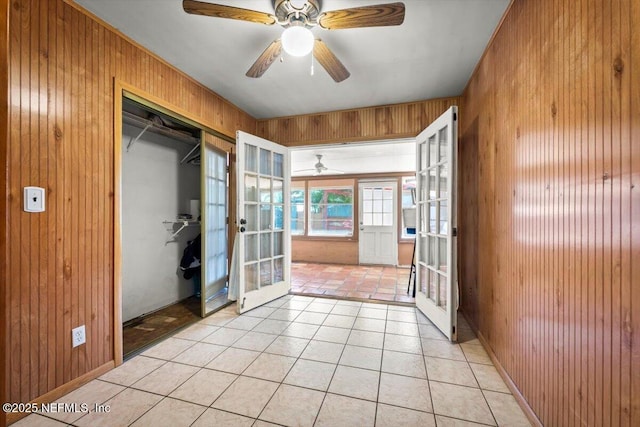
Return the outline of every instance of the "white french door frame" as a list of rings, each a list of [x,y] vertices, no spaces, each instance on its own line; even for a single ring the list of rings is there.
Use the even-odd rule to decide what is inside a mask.
[[[416,137],[416,252],[415,256],[416,270],[416,306],[422,312],[452,341],[457,340],[457,312],[458,304],[456,231],[457,133],[457,106],[452,106]],[[446,260],[439,259],[444,255]],[[446,186],[442,185],[444,179]]]
[[[290,161],[288,148],[272,142],[238,130],[236,139],[237,155],[236,161],[237,177],[237,240],[238,291],[237,312],[242,313],[264,304],[288,293],[290,289],[291,277],[290,194]],[[274,183],[282,181],[282,202],[275,202]],[[268,201],[261,199],[261,184],[269,181],[269,196]],[[261,155],[268,152],[270,167],[268,172],[261,168]],[[269,263],[271,282],[263,282],[263,264]],[[282,156],[282,176],[274,172],[277,156]],[[263,222],[263,211],[269,210],[269,225]],[[276,218],[278,209],[282,209],[282,223],[278,224]],[[252,157],[258,163],[248,165],[247,158]],[[281,254],[277,244],[278,234],[280,234]],[[277,270],[278,264],[282,266],[281,277]],[[247,285],[257,285],[256,289],[247,289]],[[246,186],[255,179],[255,187]],[[268,246],[260,246],[268,239]],[[263,247],[269,256],[263,256]]]

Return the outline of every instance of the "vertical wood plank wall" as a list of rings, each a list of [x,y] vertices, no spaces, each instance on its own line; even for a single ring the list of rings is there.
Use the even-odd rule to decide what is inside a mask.
[[[542,423],[549,426],[573,426],[640,425],[640,2],[633,0],[516,0],[466,89],[460,134],[461,188],[460,246],[463,251],[461,269],[462,307]]]
[[[461,104],[461,97],[452,97],[415,102],[389,105],[304,115],[258,120],[257,125],[257,132],[259,136],[287,146],[294,146],[315,145],[328,143],[366,141],[386,139],[397,139],[414,137],[451,106]]]
[[[9,126],[7,142],[7,189],[6,232],[1,235],[3,256],[2,297],[7,339],[2,342],[6,356],[6,402],[27,402],[77,378],[113,360],[113,220],[114,116],[113,95],[115,78],[164,100],[198,118],[203,125],[233,137],[237,129],[255,133],[255,120],[223,99],[63,0],[12,0],[9,6]],[[45,187],[47,196],[45,213],[27,214],[22,211],[22,187],[31,185]],[[86,324],[87,345],[71,349],[71,328]]]

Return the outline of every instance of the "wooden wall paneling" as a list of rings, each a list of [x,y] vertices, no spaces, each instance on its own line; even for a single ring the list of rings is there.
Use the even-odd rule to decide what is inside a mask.
[[[9,48],[9,40],[7,31],[0,31],[0,164],[5,165],[9,157],[8,153],[9,117],[8,105],[10,105],[8,52]],[[7,402],[8,379],[9,367],[7,363],[7,352],[8,348],[5,344],[8,338],[8,315],[10,311],[7,304],[7,290],[4,286],[0,291],[0,344],[0,370],[4,379],[0,385],[0,401]],[[8,276],[9,267],[6,261],[9,230],[7,225],[6,216],[8,202],[7,185],[7,172],[4,168],[0,176],[0,210],[4,215],[4,220],[0,222],[0,279]],[[7,28],[9,9],[9,0],[0,0],[0,23],[3,28]],[[0,414],[0,425],[6,425],[6,414],[3,410]]]
[[[640,179],[640,155],[634,146],[639,134],[640,93],[637,60],[640,55],[640,6],[627,0],[615,3],[598,0],[546,0],[539,2],[514,2],[465,91],[462,121],[461,164],[474,153],[468,142],[477,128],[478,154],[479,241],[477,297],[463,284],[462,307],[541,423],[548,425],[634,425],[640,422],[640,351],[634,344],[640,320],[632,315],[640,302],[637,271],[630,263],[640,256],[638,214],[639,199],[634,180]],[[460,278],[473,277],[476,266],[462,262]],[[469,222],[467,209],[461,217],[461,226]],[[487,242],[492,226],[498,236]],[[463,183],[472,180],[463,172]],[[467,241],[461,228],[460,242]],[[461,191],[464,201],[470,197]]]
[[[637,286],[633,287],[634,283],[640,283],[640,268],[632,266],[633,260],[640,260],[640,225],[637,220],[640,210],[640,191],[637,187],[640,167],[640,149],[632,142],[640,140],[640,125],[632,118],[640,116],[640,65],[638,60],[632,61],[632,57],[637,58],[640,47],[640,30],[637,24],[640,20],[640,5],[633,1],[624,1],[620,11],[621,21],[622,49],[618,69],[622,68],[620,77],[621,111],[621,140],[629,142],[623,145],[621,175],[623,177],[620,196],[621,202],[621,223],[631,225],[622,227],[621,249],[622,253],[621,268],[621,336],[620,378],[621,384],[620,388],[621,400],[620,416],[622,425],[630,425],[629,420],[640,421],[640,370],[636,368],[640,363],[640,330],[637,326],[640,322],[637,316],[640,305],[640,291]]]
[[[447,109],[450,105],[458,105],[462,103],[460,97],[453,97],[416,102],[312,114],[260,120],[257,123],[256,133],[260,136],[287,146],[297,146],[341,142],[365,141],[387,139],[414,137]]]

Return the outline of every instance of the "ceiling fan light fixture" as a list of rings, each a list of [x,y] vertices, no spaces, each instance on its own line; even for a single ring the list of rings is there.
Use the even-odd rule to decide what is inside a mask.
[[[308,55],[313,49],[315,40],[311,31],[307,28],[300,26],[292,26],[284,30],[281,37],[283,49],[290,55],[297,57],[302,57]]]

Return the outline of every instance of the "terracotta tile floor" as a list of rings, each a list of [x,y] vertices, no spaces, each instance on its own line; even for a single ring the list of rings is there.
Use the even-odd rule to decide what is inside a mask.
[[[293,262],[292,267],[292,283],[291,292],[295,294],[314,295],[322,295],[336,297],[390,301],[409,303],[416,302],[407,292],[410,269],[390,266],[366,266],[305,263]]]

